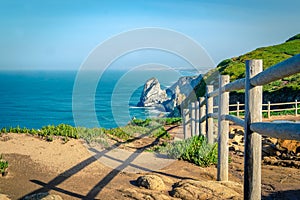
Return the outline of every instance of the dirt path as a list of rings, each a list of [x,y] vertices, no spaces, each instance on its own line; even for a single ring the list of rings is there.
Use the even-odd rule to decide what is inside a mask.
[[[149,159],[144,164],[137,160],[140,155],[133,154],[122,157],[117,153],[118,157],[114,156],[114,149],[104,150],[96,148],[87,148],[81,140],[71,140],[66,143],[59,139],[57,139],[52,142],[47,142],[39,138],[22,134],[8,134],[0,138],[0,153],[3,153],[4,158],[9,161],[9,174],[4,177],[0,177],[0,193],[6,194],[12,199],[19,199],[34,193],[47,192],[60,195],[64,199],[135,199],[125,191],[129,189],[135,190],[139,193],[144,193],[163,194],[171,199],[169,193],[176,182],[186,179],[205,180],[203,181],[216,180],[216,167],[212,166],[207,168],[202,168],[183,161],[174,161],[162,166],[159,164],[160,160],[154,160],[158,157],[145,156]],[[300,169],[263,165],[262,170],[262,194],[264,199],[295,199],[300,198]],[[163,178],[166,185],[166,190],[162,191],[147,191],[136,186],[135,179],[144,174],[155,174]],[[232,162],[230,164],[229,180],[242,183],[243,175],[243,158],[231,153]],[[112,168],[104,164],[103,159],[109,159],[117,164],[118,167]],[[175,134],[180,133],[180,126],[169,130]],[[141,169],[136,171],[130,171],[132,168]],[[146,165],[152,162],[153,166]]]

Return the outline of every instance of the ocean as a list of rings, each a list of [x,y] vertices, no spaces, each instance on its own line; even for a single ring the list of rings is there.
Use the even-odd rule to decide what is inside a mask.
[[[153,108],[147,108],[135,107],[139,100],[144,84],[150,77],[157,77],[161,84],[161,88],[167,88],[177,81],[180,76],[195,75],[194,71],[156,70],[136,70],[132,71],[108,70],[103,73],[98,83],[96,91],[94,90],[95,102],[92,102],[94,106],[94,110],[85,109],[77,110],[82,118],[74,120],[74,112],[72,103],[73,93],[73,87],[76,79],[77,71],[0,71],[0,128],[5,127],[15,127],[17,126],[38,129],[46,125],[57,125],[62,123],[76,126],[112,128],[125,125],[134,117],[144,119],[148,117],[156,117],[162,112]],[[97,118],[97,122],[91,120],[90,115],[96,114]],[[89,100],[83,98],[82,103]]]

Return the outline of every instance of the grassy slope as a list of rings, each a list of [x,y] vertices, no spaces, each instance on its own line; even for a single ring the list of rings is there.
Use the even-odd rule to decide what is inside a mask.
[[[195,89],[197,96],[203,96],[205,89],[205,83],[209,83],[211,79],[216,79],[218,72],[224,75],[226,74],[230,75],[230,80],[233,81],[237,79],[245,77],[245,61],[252,59],[263,59],[263,64],[264,70],[274,65],[295,55],[300,53],[300,33],[288,40],[284,43],[277,45],[266,47],[262,47],[238,57],[227,59],[218,64],[217,68],[212,70],[205,75],[205,82],[203,81],[198,85],[197,85]],[[264,93],[275,93],[279,91],[290,92],[300,92],[300,74],[296,74],[281,80],[276,81],[264,86]]]
[[[240,56],[227,59],[218,64],[216,68],[211,70],[203,76],[203,78],[200,82],[194,89],[196,96],[192,94],[185,100],[181,106],[182,107],[186,108],[188,103],[197,100],[194,98],[204,96],[207,84],[212,84],[217,86],[218,78],[219,74],[226,75],[230,75],[230,81],[245,77],[245,61],[252,59],[263,59],[263,64],[264,70],[295,55],[300,53],[300,34],[298,34],[293,37],[289,39],[284,43],[277,45],[266,47],[262,47],[250,52]],[[264,102],[268,101],[275,102],[282,102],[293,101],[296,99],[300,100],[300,74],[297,74],[274,82],[267,85],[263,86],[264,94],[263,98]],[[242,103],[244,102],[244,91],[243,90],[239,91],[230,93],[230,103],[235,103],[238,101]],[[173,112],[169,116],[180,116],[179,108],[175,108]]]

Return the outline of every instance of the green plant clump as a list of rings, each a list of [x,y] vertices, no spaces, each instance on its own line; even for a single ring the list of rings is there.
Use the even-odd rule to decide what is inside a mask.
[[[171,137],[171,135],[163,128],[165,127],[159,127],[161,128],[154,129],[151,134],[152,137],[166,139],[170,139]]]
[[[27,134],[36,135],[46,138],[47,141],[53,141],[53,136],[61,136],[78,139],[79,137],[76,128],[66,124],[60,124],[56,126],[53,125],[49,125],[45,126],[40,129],[29,129],[25,127],[21,128],[19,127],[21,126],[7,128],[5,127],[1,129],[1,133],[23,133]]]
[[[207,141],[206,137],[202,136],[194,136],[194,137],[181,141],[177,141],[160,148],[159,151],[162,153],[166,153],[172,158],[180,159],[188,161],[193,163],[202,167],[206,167],[213,164],[217,164],[218,155],[217,148],[217,143],[213,144],[212,145],[207,143]]]
[[[132,125],[146,127],[153,126],[153,124],[157,123],[161,125],[178,125],[182,123],[182,118],[178,117],[170,117],[166,118],[149,118],[142,120],[144,119],[133,119],[131,122]]]
[[[8,161],[4,160],[2,154],[0,156],[0,173],[4,173],[8,167],[9,166]]]

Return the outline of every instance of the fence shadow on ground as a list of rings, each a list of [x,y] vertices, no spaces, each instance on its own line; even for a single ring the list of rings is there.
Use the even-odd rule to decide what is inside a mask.
[[[36,184],[41,186],[41,188],[31,192],[31,193],[27,194],[19,199],[23,199],[28,196],[35,194],[42,193],[47,193],[52,190],[75,198],[84,199],[95,199],[104,188],[124,169],[129,166],[131,166],[143,170],[147,172],[151,171],[155,173],[175,178],[180,179],[190,179],[190,177],[182,177],[162,172],[158,171],[153,171],[141,166],[136,165],[132,163],[139,155],[141,153],[146,149],[158,143],[159,139],[165,135],[161,135],[160,137],[156,138],[156,140],[149,144],[145,146],[136,149],[136,151],[131,154],[125,161],[115,159],[107,155],[107,153],[119,147],[123,144],[128,142],[120,142],[114,145],[110,148],[102,151],[97,151],[99,150],[92,148],[88,149],[96,154],[79,163],[71,168],[60,174],[53,179],[47,183],[45,183],[39,180],[29,180]],[[95,162],[100,158],[105,156],[110,159],[117,161],[121,163],[117,168],[113,169],[102,179],[85,195],[81,194],[71,191],[60,188],[57,186],[59,185],[91,164]],[[146,136],[148,134],[144,134],[139,137],[133,138],[130,142],[140,139]]]
[[[280,191],[272,193],[268,194],[270,195],[262,196],[262,198],[264,200],[278,200],[282,199],[289,200],[299,200],[300,198],[300,190],[289,190],[285,191]]]

